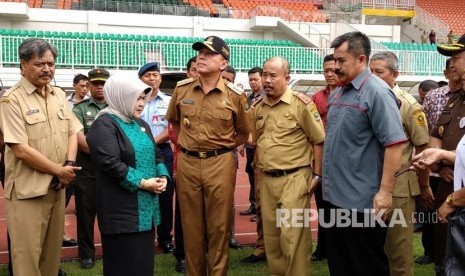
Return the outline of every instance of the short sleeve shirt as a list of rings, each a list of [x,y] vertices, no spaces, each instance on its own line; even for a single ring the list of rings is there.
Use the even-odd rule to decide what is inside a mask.
[[[304,96],[297,93],[288,88],[277,103],[272,106],[266,94],[263,99],[254,109],[254,123],[255,127],[254,134],[257,145],[256,149],[258,156],[258,163],[255,165],[265,171],[284,170],[307,166],[310,166],[313,160],[312,148],[312,144],[319,144],[324,142],[325,134],[321,118],[313,102]]]
[[[82,127],[71,111],[67,102],[65,92],[59,88],[48,85],[45,88],[46,97],[42,95],[33,84],[23,77],[20,81],[3,95],[1,102],[1,128],[4,135],[4,141],[8,144],[26,144],[40,152],[44,156],[56,164],[62,165],[66,162],[68,147],[68,137],[78,132]],[[14,186],[17,198],[22,199],[35,197],[47,194],[53,176],[33,169],[23,162],[15,157],[10,148],[6,146],[5,159],[6,170],[5,189],[5,198],[10,198]]]
[[[411,162],[414,147],[429,144],[429,136],[426,118],[422,106],[418,103],[414,97],[402,90],[397,86],[393,89],[400,102],[400,113],[402,121],[402,125],[406,136],[409,141],[405,143],[403,143],[401,167],[407,166]],[[398,177],[393,193],[393,196],[400,197],[404,197],[415,196],[420,194],[418,179],[416,172],[412,171],[408,171]]]
[[[363,210],[372,208],[372,201],[379,188],[383,170],[384,152],[385,148],[395,144],[405,142],[406,138],[401,123],[400,115],[395,96],[385,82],[372,74],[367,68],[345,87],[340,87],[331,94],[328,105],[328,122],[323,157],[323,195],[324,199],[341,208]]]
[[[205,94],[198,79],[188,79],[179,82],[173,93],[167,113],[166,118],[170,123],[179,125],[180,129],[178,135],[178,145],[186,149],[193,151],[198,151],[215,150],[223,148],[233,148],[236,146],[235,137],[236,133],[248,135],[251,131],[251,122],[247,107],[247,99],[246,95],[231,83],[226,82],[221,78],[219,78],[216,88]]]
[[[165,117],[166,115],[171,98],[172,97],[159,91],[158,90],[157,96],[151,101],[147,102],[141,115],[141,118],[146,122],[147,122],[150,127],[153,136],[155,137],[159,135],[168,128],[168,122]]]
[[[465,135],[464,135],[458,144],[456,151],[456,157],[454,169],[454,191],[457,191],[465,187]]]

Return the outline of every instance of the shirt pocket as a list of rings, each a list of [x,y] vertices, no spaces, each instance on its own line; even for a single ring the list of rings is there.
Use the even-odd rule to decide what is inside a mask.
[[[295,136],[291,135],[295,130],[297,126],[297,122],[295,118],[293,116],[289,116],[289,117],[282,118],[276,121],[276,130],[272,134],[276,141],[280,141],[286,143],[291,143],[293,142],[288,139],[292,140]]]
[[[26,115],[25,119],[27,124],[26,129],[28,136],[29,140],[38,140],[47,137],[47,131],[48,127],[46,123],[46,118],[44,114],[40,113],[34,113],[36,114]]]
[[[189,118],[196,116],[196,109],[195,107],[181,106],[180,109],[182,118],[190,117]]]
[[[58,116],[59,126],[61,131],[64,132],[68,132],[70,121],[70,114],[63,109],[61,109],[57,112]]]
[[[441,115],[438,120],[438,126],[444,125],[445,126],[449,124],[452,119],[452,113],[447,111],[444,111]]]
[[[232,115],[232,111],[228,110],[215,110],[212,112],[213,122],[214,126],[219,128],[218,129],[222,134],[229,133],[233,128]]]
[[[452,117],[452,112],[448,110],[445,110],[441,115],[438,120],[438,122],[436,126],[437,130],[437,134],[442,138],[445,132],[445,131],[451,122],[453,115]]]

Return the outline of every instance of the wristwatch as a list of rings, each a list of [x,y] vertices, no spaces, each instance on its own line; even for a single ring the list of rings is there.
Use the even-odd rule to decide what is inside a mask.
[[[453,203],[453,193],[452,193],[448,195],[445,202],[450,205],[454,207],[455,207]]]
[[[313,176],[313,180],[314,178],[317,182],[321,182],[322,178],[320,175],[314,174]]]

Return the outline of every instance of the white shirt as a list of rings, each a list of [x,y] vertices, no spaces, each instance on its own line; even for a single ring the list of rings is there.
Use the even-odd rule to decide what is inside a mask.
[[[462,189],[465,185],[465,135],[464,135],[458,144],[457,148],[456,149],[456,157],[454,169],[454,191],[456,191]]]

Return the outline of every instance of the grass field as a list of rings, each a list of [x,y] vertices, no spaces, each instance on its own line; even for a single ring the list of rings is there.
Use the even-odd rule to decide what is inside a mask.
[[[251,247],[238,250],[231,250],[230,255],[229,270],[228,275],[233,276],[258,276],[269,275],[267,268],[266,263],[252,264],[242,264],[239,260],[251,254],[253,250]],[[62,263],[61,268],[71,276],[93,276],[102,275],[102,260],[97,260],[95,268],[88,270],[82,270],[77,261],[66,261]],[[155,275],[168,276],[172,275],[174,276],[183,275],[174,272],[175,258],[170,254],[155,255]],[[328,269],[325,261],[312,263],[312,275],[319,276],[324,276],[329,275]],[[432,264],[424,266],[415,265],[415,275],[422,276],[434,276],[434,269]],[[415,233],[414,248],[414,259],[415,259],[423,254],[423,249],[421,245],[421,235]],[[4,264],[0,269],[0,275],[4,276],[8,275],[6,266]]]

